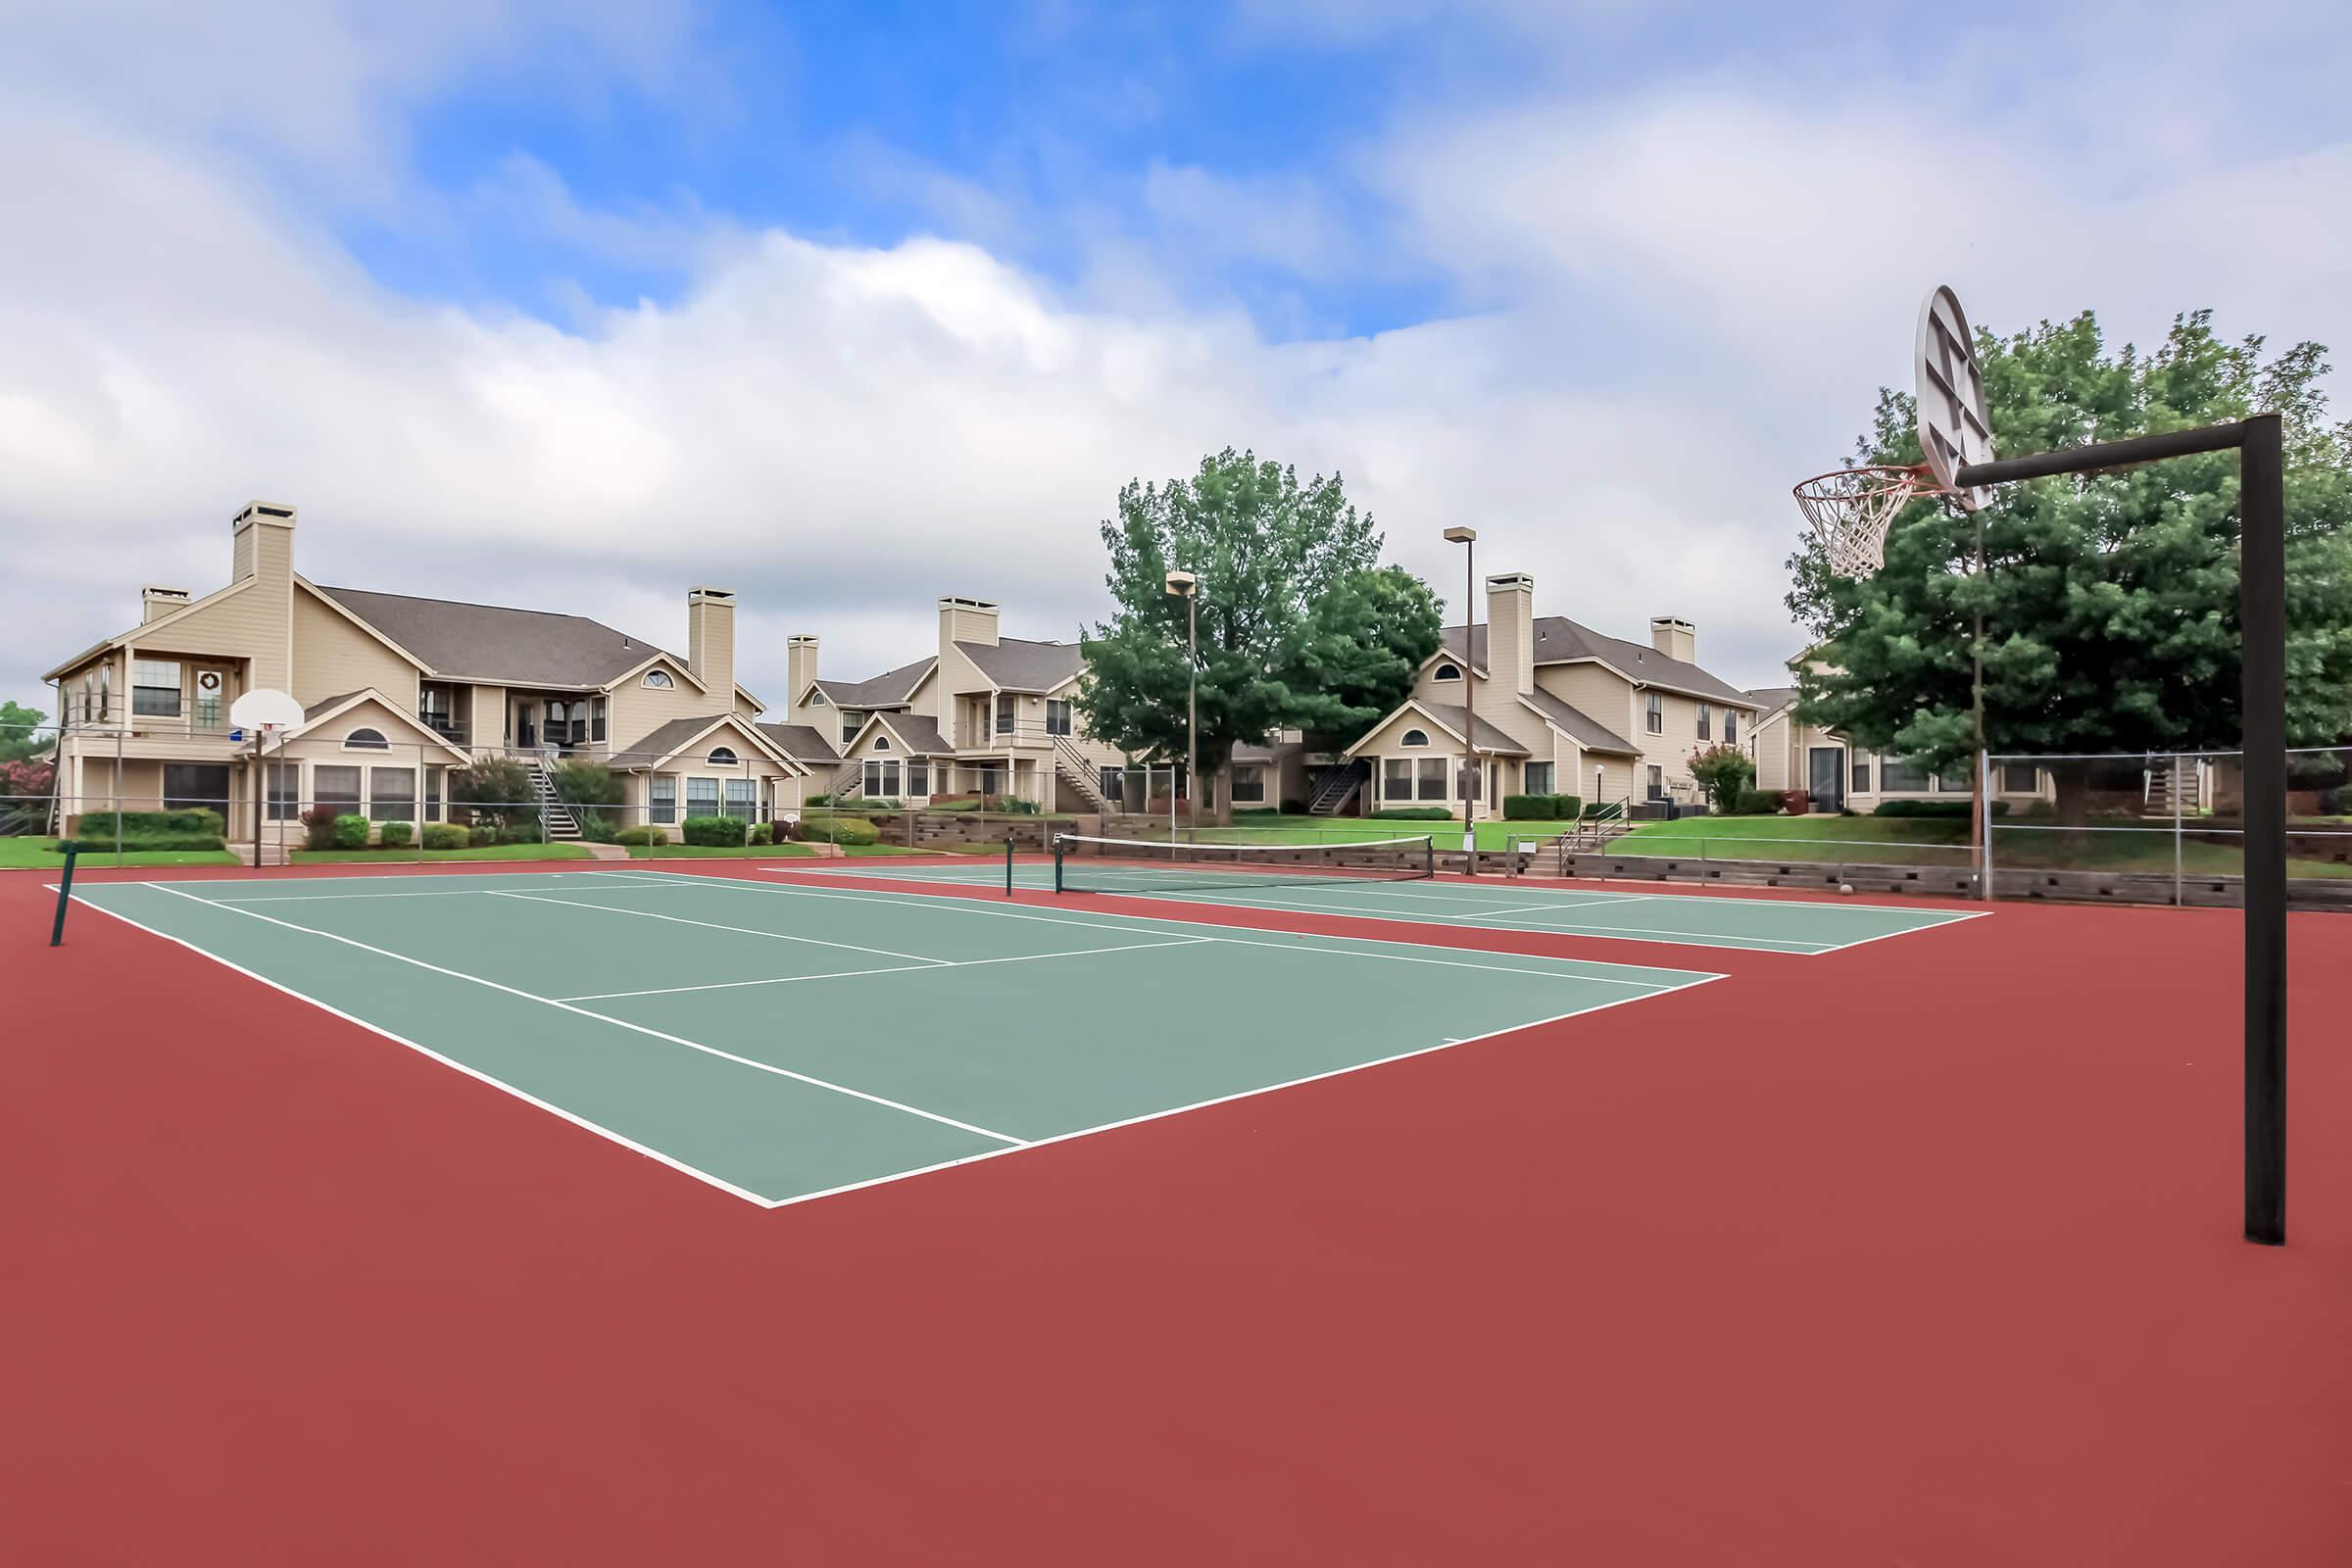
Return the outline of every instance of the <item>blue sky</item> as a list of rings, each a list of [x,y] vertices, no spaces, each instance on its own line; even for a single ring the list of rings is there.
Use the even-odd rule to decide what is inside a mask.
[[[2320,4],[2143,5],[1917,7],[1504,0],[1242,0],[1195,5],[695,5],[682,0],[484,0],[389,8],[329,0],[101,0],[72,8],[0,0],[0,212],[41,242],[0,248],[0,514],[16,566],[0,690],[28,693],[40,668],[134,619],[139,582],[220,583],[225,518],[255,495],[301,506],[300,566],[316,580],[583,611],[659,641],[681,636],[685,586],[717,579],[743,593],[747,680],[780,692],[783,636],[820,633],[829,674],[865,675],[921,648],[938,595],[998,598],[1014,635],[1062,636],[1102,612],[1098,524],[1128,477],[1168,477],[1228,443],[1346,476],[1403,563],[1451,590],[1444,526],[1478,524],[1483,567],[1533,571],[1543,609],[1637,637],[1653,612],[1697,620],[1702,661],[1743,684],[1772,684],[1793,644],[1781,564],[1798,526],[1787,486],[1844,454],[1882,383],[1904,383],[1918,298],[1946,281],[1995,329],[2095,307],[2114,339],[2152,340],[2177,311],[2213,306],[2222,330],[2345,344],[2352,318],[2352,119],[2339,88],[2352,24]]]

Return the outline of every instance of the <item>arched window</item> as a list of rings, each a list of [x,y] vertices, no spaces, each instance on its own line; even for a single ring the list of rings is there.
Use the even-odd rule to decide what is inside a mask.
[[[730,766],[738,764],[738,756],[731,748],[719,747],[713,749],[709,753],[707,760],[710,765],[720,766]]]
[[[1459,667],[1449,663],[1442,663],[1436,668],[1433,678],[1438,681],[1459,681],[1462,677]]]
[[[826,706],[827,700],[821,690],[811,691],[808,700],[808,706],[813,707]]]
[[[1411,748],[1426,748],[1430,743],[1425,730],[1414,728],[1404,732],[1399,741],[1400,747]]]
[[[642,685],[647,688],[666,690],[675,687],[671,677],[666,671],[660,669],[648,670],[643,678]]]
[[[871,750],[878,752],[885,752],[891,749],[888,737],[879,733],[875,736]]]
[[[348,733],[343,744],[346,749],[388,750],[388,742],[381,732],[371,728],[358,728]]]

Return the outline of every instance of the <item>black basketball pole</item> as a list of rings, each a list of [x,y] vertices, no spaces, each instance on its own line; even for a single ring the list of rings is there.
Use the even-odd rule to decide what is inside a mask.
[[[2234,447],[2239,452],[2241,518],[2240,574],[2244,935],[2244,1236],[2249,1242],[2274,1246],[2284,1244],[2286,972],[2285,869],[2286,858],[2285,599],[2282,426],[2279,416],[2266,413],[2235,423],[2152,435],[2078,449],[1964,466],[1952,475],[1956,488],[1974,488],[2036,477],[2096,471]]]
[[[2242,692],[2244,808],[2244,1235],[2249,1242],[2277,1246],[2285,1242],[2285,1025],[2286,1005],[2285,834],[2286,784],[2284,515],[2281,419],[2275,413],[2247,419],[2240,448]]]

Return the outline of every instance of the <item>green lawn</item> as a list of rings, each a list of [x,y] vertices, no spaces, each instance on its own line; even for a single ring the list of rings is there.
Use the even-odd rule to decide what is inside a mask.
[[[132,866],[237,864],[235,857],[225,851],[130,852],[118,858],[112,850],[101,846],[85,849],[80,858],[80,863]],[[56,869],[64,866],[64,857],[53,838],[29,836],[0,837],[0,869],[13,868]]]
[[[724,846],[666,844],[661,845],[632,845],[628,847],[631,858],[640,859],[780,858],[794,858],[810,857],[816,852],[804,845],[787,843],[781,845]]]
[[[1641,824],[1611,844],[1610,851],[1639,855],[1966,866],[1971,856],[1967,821],[1943,818],[1811,815],[1705,817]],[[2170,823],[2145,823],[2130,818],[2101,819],[2093,828],[2132,830],[2065,832],[2046,820],[1995,818],[1993,840],[1995,867],[2171,872],[2176,862]],[[2191,822],[2179,859],[2188,875],[2237,875],[2242,863],[2235,840],[2219,834],[2200,838]],[[2293,877],[2352,876],[2352,864],[2294,858],[2287,868]]]
[[[1449,820],[1331,817],[1268,812],[1239,815],[1229,827],[1201,826],[1195,835],[1199,841],[1276,844],[1352,843],[1406,837],[1432,836],[1438,848],[1459,850],[1461,827],[1458,817]],[[1525,841],[1554,837],[1574,824],[1555,821],[1484,821],[1477,824],[1477,840],[1480,850],[1501,852],[1512,837]],[[1157,836],[1165,836],[1165,826],[1161,823]]]
[[[575,843],[525,843],[521,844],[472,847],[457,850],[428,850],[419,852],[416,847],[366,850],[293,851],[293,863],[336,863],[494,860],[515,861],[588,859],[590,852]]]

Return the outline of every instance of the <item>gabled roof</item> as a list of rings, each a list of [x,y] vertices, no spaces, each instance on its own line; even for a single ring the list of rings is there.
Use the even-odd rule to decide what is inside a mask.
[[[1759,718],[1768,718],[1795,701],[1798,695],[1798,687],[1750,688],[1746,695],[1759,706]]]
[[[757,726],[782,754],[797,761],[839,761],[839,753],[821,730],[814,726],[803,724],[760,722]]]
[[[421,743],[436,747],[461,763],[471,760],[468,754],[410,714],[404,706],[374,688],[364,688],[323,699],[306,707],[302,723],[285,730],[283,739],[289,741],[305,738],[314,728],[371,700],[388,712],[392,721],[416,737],[416,741],[400,741],[403,746]]]
[[[1535,665],[1590,661],[1602,662],[1631,680],[1744,707],[1753,705],[1750,696],[1692,663],[1671,658],[1646,645],[1603,635],[1563,616],[1535,617]],[[1469,643],[1469,661],[1481,674],[1487,672],[1489,625],[1480,623]],[[1443,632],[1443,650],[1458,660],[1464,657],[1463,627],[1450,627]]]
[[[257,580],[246,576],[200,598],[189,602],[163,615],[93,645],[39,677],[44,681],[56,680],[100,654],[163,631],[174,623],[244,591]]]
[[[616,749],[611,755],[614,760],[631,759],[625,765],[640,767],[656,766],[695,744],[698,739],[731,722],[774,760],[798,766],[776,750],[756,724],[731,713],[687,716],[664,722],[630,746]]]
[[[1418,712],[1457,740],[1467,739],[1478,751],[1504,756],[1523,757],[1529,755],[1526,745],[1466,708],[1408,699],[1404,704],[1366,729],[1365,736],[1348,749],[1347,755],[1353,755],[1366,739],[1389,726],[1396,718],[1408,711]]]
[[[691,679],[684,661],[655,645],[584,616],[320,585],[317,590],[416,657],[435,675],[575,687],[601,687],[616,681],[657,657],[666,658]]]
[[[1586,750],[1640,757],[1640,749],[1558,697],[1540,688],[1533,692],[1522,694],[1521,701],[1541,714],[1551,724]]]
[[[844,750],[844,755],[856,748],[870,731],[879,726],[895,737],[906,753],[919,756],[954,756],[954,750],[931,716],[907,712],[879,710],[871,714]]]
[[[937,664],[936,656],[929,656],[861,681],[853,682],[819,679],[810,684],[836,706],[858,710],[868,710],[901,707],[910,700],[915,690]]]
[[[1056,689],[1077,675],[1085,665],[1080,645],[1006,638],[994,645],[959,641],[955,645],[1000,690],[1039,695]]]

